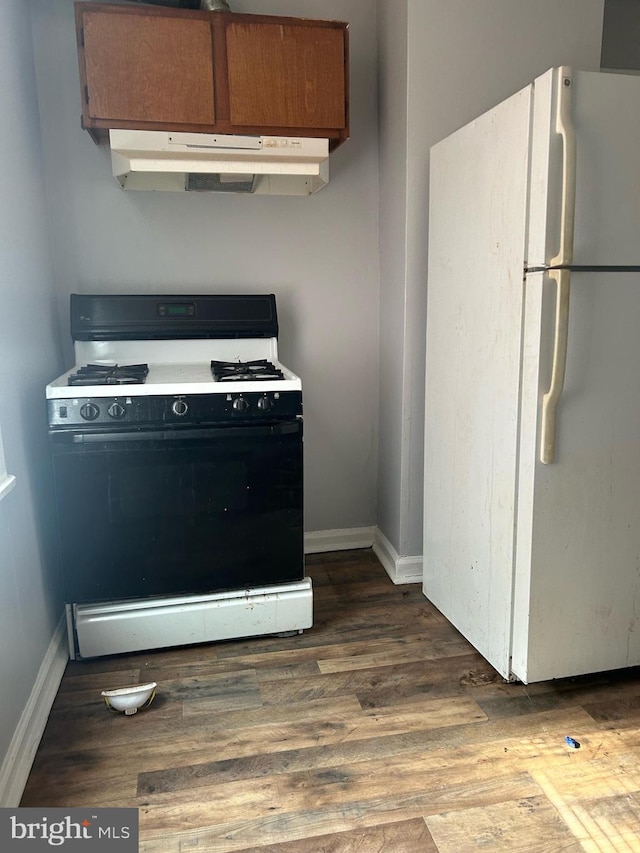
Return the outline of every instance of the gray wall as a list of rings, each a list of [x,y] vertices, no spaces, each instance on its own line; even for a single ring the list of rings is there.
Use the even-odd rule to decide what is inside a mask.
[[[630,71],[640,73],[640,5],[637,0],[605,0],[604,24],[602,46],[601,64],[603,68]]]
[[[599,68],[604,0],[484,0],[472,3],[465,0],[398,0],[386,4],[379,1],[381,57],[380,90],[381,109],[380,216],[381,272],[380,352],[392,354],[392,361],[381,370],[380,400],[394,402],[380,417],[379,460],[379,506],[377,524],[401,557],[422,554],[422,493],[423,471],[424,368],[427,266],[429,147],[524,85],[551,66],[566,64],[587,70]],[[405,110],[407,120],[403,132],[396,125]],[[397,19],[406,18],[406,38]]]
[[[0,113],[2,117],[2,141],[0,145],[0,283],[1,315],[0,350],[0,422],[8,471],[16,477],[15,488],[0,501],[0,732],[0,765],[5,757],[17,725],[27,703],[63,608],[52,547],[51,498],[43,388],[60,369],[47,227],[38,118],[28,5],[22,0],[4,0],[0,5]]]
[[[378,383],[378,311],[376,45],[375,9],[369,0],[232,0],[232,10],[344,20],[350,23],[351,75],[351,138],[330,158],[331,183],[311,198],[159,193],[123,193],[111,176],[107,150],[95,146],[88,134],[80,129],[80,102],[72,0],[34,0],[34,37],[54,261],[55,287],[65,325],[69,292],[138,292],[275,291],[281,320],[281,360],[304,378],[306,531],[375,525],[376,514]]]

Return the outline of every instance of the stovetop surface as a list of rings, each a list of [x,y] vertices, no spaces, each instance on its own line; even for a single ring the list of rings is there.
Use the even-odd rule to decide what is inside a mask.
[[[67,376],[67,385],[77,387],[100,386],[126,386],[145,383],[149,372],[149,367],[146,363],[129,365],[105,363],[91,363],[72,369]],[[212,360],[210,366],[213,382],[258,382],[281,381],[285,379],[284,371],[266,358],[247,361],[226,361]],[[165,371],[169,372],[172,367],[164,365]],[[199,369],[191,366],[194,373],[198,373]]]
[[[69,384],[69,379],[75,376],[80,368],[76,366],[47,385],[46,393],[47,399],[86,397],[106,397],[125,394],[129,396],[200,394],[218,394],[275,391],[280,392],[301,390],[301,379],[279,362],[272,362],[280,375],[258,379],[249,377],[243,372],[237,373],[233,380],[217,381],[212,374],[210,362],[202,363],[148,364],[148,373],[141,378],[145,381],[120,383],[104,381],[102,376],[92,385],[88,379],[83,378],[80,385]],[[108,377],[110,371],[106,368],[103,376]],[[103,365],[108,368],[114,365]]]
[[[76,365],[50,383],[45,390],[48,399],[66,399],[80,397],[106,397],[125,393],[130,396],[197,394],[246,393],[252,391],[301,391],[301,379],[279,361],[277,339],[259,339],[229,340],[170,340],[76,341],[74,348]],[[69,385],[69,377],[88,364],[99,365],[107,374],[116,365],[148,365],[148,372],[143,381],[119,385],[100,382],[95,384]],[[247,378],[244,372],[231,381],[216,381],[212,372],[212,361],[228,362],[236,366],[245,361],[266,361],[274,366],[283,375],[264,379]]]

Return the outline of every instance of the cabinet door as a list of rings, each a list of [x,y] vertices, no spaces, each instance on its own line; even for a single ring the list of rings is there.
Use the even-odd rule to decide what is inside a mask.
[[[118,6],[112,11],[83,11],[84,61],[88,103],[86,107],[89,119],[106,120],[116,127],[118,121],[201,124],[211,125],[215,123],[211,26],[207,20],[200,18],[170,17],[160,14],[118,14]]]
[[[287,128],[344,128],[346,124],[345,105],[345,36],[343,27],[316,25],[312,22],[290,23],[291,19],[286,22],[234,22],[232,18],[226,26],[226,44],[228,69],[230,120],[232,125]]]

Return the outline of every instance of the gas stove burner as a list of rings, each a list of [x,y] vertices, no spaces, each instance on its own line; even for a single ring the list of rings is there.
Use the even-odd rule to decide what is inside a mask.
[[[148,364],[139,364],[122,366],[118,365],[89,364],[80,368],[68,377],[68,386],[115,385],[143,384],[148,373]]]
[[[211,361],[211,371],[215,381],[236,381],[275,380],[284,379],[283,372],[266,359],[261,359],[245,362],[239,362]]]

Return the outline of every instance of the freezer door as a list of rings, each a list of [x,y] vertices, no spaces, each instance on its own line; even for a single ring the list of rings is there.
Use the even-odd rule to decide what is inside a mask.
[[[531,102],[530,86],[437,145],[431,152],[429,263],[427,314],[424,548],[424,593],[503,676],[509,677],[519,404],[521,333]]]
[[[572,263],[579,265],[640,265],[640,172],[639,163],[640,141],[640,76],[574,71],[571,75],[570,113],[575,133],[575,218]],[[562,192],[562,140],[555,128],[559,78],[552,69],[534,82],[529,233],[526,265],[532,267],[546,265],[558,254]]]

